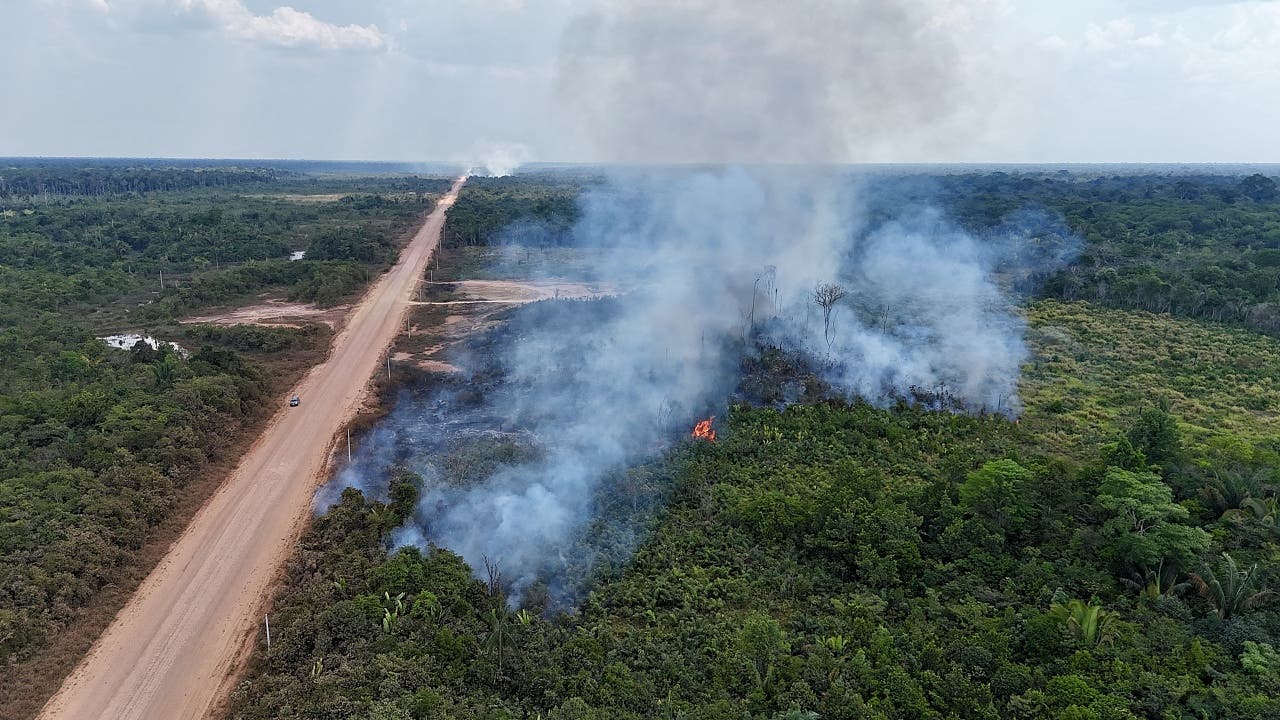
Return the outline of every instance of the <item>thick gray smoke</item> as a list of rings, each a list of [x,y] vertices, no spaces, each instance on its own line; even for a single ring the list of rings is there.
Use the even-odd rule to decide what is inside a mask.
[[[956,0],[645,0],[609,3],[609,9],[580,17],[565,34],[559,70],[560,92],[571,116],[580,120],[583,134],[595,142],[595,156],[616,162],[701,164],[778,163],[818,165],[921,157],[920,146],[964,139],[952,122],[971,96],[968,68],[948,34],[947,12]]]
[[[593,249],[591,275],[629,289],[596,324],[566,326],[551,321],[521,329],[500,362],[513,391],[490,394],[481,413],[520,432],[539,452],[499,467],[480,482],[452,484],[425,460],[416,467],[428,480],[417,517],[396,536],[400,544],[436,543],[459,552],[476,568],[498,562],[516,599],[538,578],[551,581],[570,563],[574,540],[593,518],[602,479],[670,442],[733,393],[742,357],[760,341],[801,357],[841,394],[886,403],[902,397],[951,398],[969,409],[1016,414],[1019,368],[1026,355],[1022,321],[1002,288],[1038,261],[1069,256],[1061,232],[1045,234],[1030,215],[987,237],[974,238],[928,208],[890,213],[869,210],[867,180],[833,164],[925,138],[947,124],[964,84],[956,54],[933,29],[924,3],[705,0],[636,2],[577,21],[566,36],[561,90],[608,158],[715,164],[681,169],[614,169],[604,185],[584,195],[572,242]],[[826,313],[813,296],[823,284],[844,294]],[[348,474],[350,484],[377,472]],[[634,533],[615,542],[634,543]]]

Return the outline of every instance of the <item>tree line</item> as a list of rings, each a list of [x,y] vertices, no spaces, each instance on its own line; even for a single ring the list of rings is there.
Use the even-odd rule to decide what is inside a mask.
[[[187,190],[197,188],[222,188],[242,185],[270,183],[286,174],[271,168],[167,168],[145,167],[66,167],[41,165],[37,166],[0,167],[0,198],[19,199],[50,195],[67,196],[100,196],[112,194]]]

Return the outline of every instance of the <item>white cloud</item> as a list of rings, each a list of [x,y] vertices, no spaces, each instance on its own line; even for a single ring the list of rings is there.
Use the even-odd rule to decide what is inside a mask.
[[[580,114],[558,94],[554,75],[564,27],[583,11],[643,4],[638,0],[31,0],[0,0],[0,54],[7,58],[6,97],[21,113],[0,113],[0,154],[26,154],[358,157],[362,158],[479,157],[478,138],[501,138],[524,144],[534,159],[600,159],[577,125]],[[954,48],[949,60],[965,78],[962,107],[931,136],[865,153],[873,159],[993,161],[998,160],[1280,160],[1274,129],[1280,126],[1280,1],[1098,0],[1058,3],[1023,0],[902,0],[923,17],[918,42]],[[820,51],[838,54],[862,41],[860,28],[833,27]],[[761,31],[766,47],[800,47],[813,39],[786,35],[790,22]],[[716,93],[749,92],[747,72],[733,72],[724,83],[702,83]],[[725,5],[774,6],[777,0],[723,0]],[[742,52],[748,70],[759,59],[757,47]],[[663,0],[673,5],[707,5],[711,0]],[[734,129],[749,129],[754,116],[746,116]],[[642,35],[638,50],[654,44]]]
[[[341,26],[323,21],[308,13],[289,6],[276,7],[269,15],[256,15],[240,0],[177,0],[179,7],[188,12],[204,14],[229,34],[243,40],[276,47],[336,51],[354,51],[377,52],[389,48],[389,38],[374,25],[362,25],[352,24]]]
[[[37,7],[44,6],[53,8],[64,11],[86,7],[97,12],[104,14],[110,13],[112,8],[108,0],[39,0]]]
[[[1085,48],[1091,51],[1108,51],[1129,45],[1133,40],[1136,33],[1136,27],[1132,20],[1125,18],[1118,18],[1101,25],[1091,23],[1085,31]]]
[[[1068,42],[1060,36],[1055,34],[1045,37],[1037,43],[1040,47],[1057,50],[1069,47]]]

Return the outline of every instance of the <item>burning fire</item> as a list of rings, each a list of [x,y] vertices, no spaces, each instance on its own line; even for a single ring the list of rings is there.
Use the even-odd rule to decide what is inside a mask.
[[[716,440],[716,432],[711,425],[715,418],[712,416],[697,423],[692,432],[692,437],[696,439],[701,439],[713,442]]]

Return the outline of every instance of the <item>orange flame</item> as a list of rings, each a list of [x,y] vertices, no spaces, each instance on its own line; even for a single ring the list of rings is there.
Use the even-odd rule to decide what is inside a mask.
[[[696,439],[701,439],[713,442],[716,440],[716,432],[711,425],[715,418],[712,416],[704,420],[698,422],[695,426],[692,432],[692,437]]]

